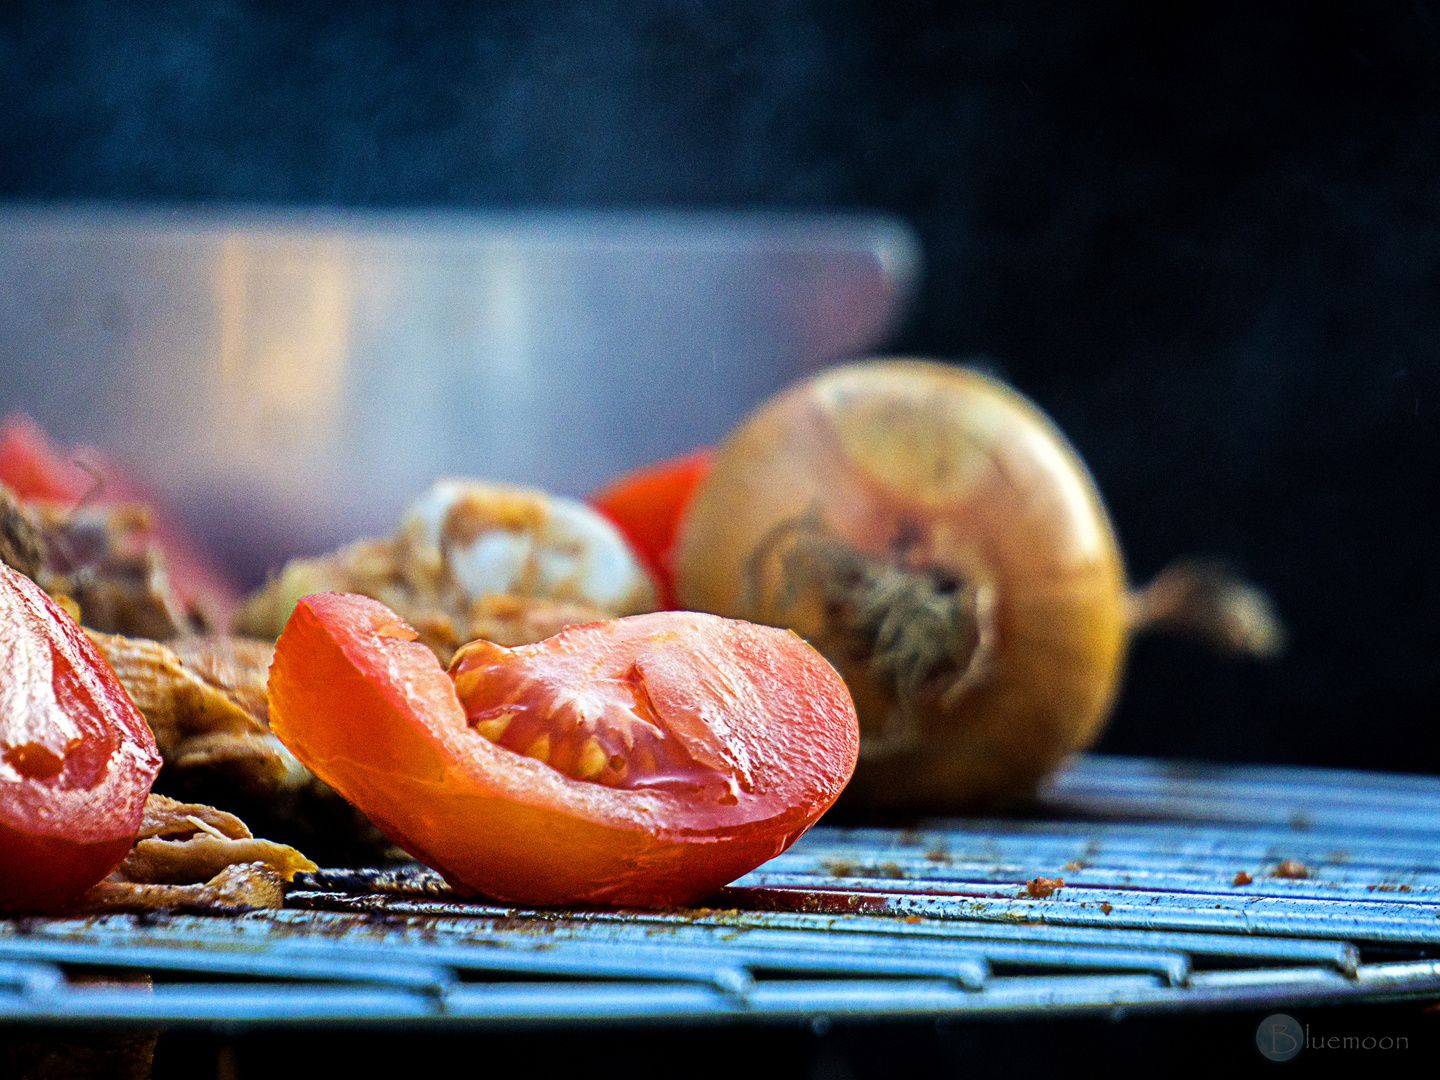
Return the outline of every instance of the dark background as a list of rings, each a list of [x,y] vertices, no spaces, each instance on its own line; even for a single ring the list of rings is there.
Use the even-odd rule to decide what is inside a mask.
[[[1054,415],[1087,459],[1108,501],[1138,581],[1180,553],[1222,554],[1271,590],[1292,632],[1291,652],[1278,664],[1222,663],[1185,643],[1140,642],[1105,750],[1440,772],[1440,572],[1435,567],[1440,421],[1440,9],[1432,3],[972,4],[893,2],[701,3],[634,0],[555,4],[230,3],[4,4],[0,21],[0,199],[401,207],[882,209],[916,225],[928,256],[923,294],[896,348],[947,357],[981,356]]]

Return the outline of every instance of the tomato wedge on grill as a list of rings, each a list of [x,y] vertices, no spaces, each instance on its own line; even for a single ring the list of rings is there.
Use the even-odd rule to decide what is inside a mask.
[[[511,649],[476,641],[458,651],[448,673],[388,607],[365,597],[331,593],[302,599],[279,640],[269,682],[271,728],[315,773],[357,805],[394,840],[461,890],[509,902],[551,904],[584,902],[652,906],[678,905],[704,896],[787,848],[832,804],[853,771],[859,742],[853,705],[840,677],[816,651],[790,632],[692,612],[661,612],[571,627],[540,643]]]
[[[113,672],[77,624],[29,579],[0,563],[0,787],[0,910],[48,910],[67,904],[106,875],[129,852],[140,825],[144,804],[161,762],[152,733]]]

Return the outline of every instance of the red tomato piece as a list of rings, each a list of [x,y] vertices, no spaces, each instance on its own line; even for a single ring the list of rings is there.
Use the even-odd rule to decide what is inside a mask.
[[[660,587],[660,605],[672,609],[676,604],[672,553],[681,521],[695,491],[709,473],[715,454],[713,449],[706,447],[625,474],[590,497],[589,502],[613,521],[622,531],[635,550],[642,556]]]
[[[144,804],[161,762],[152,733],[113,672],[75,622],[29,579],[0,563],[0,721],[0,910],[47,910],[66,904],[104,877],[129,852],[140,825]]]
[[[33,420],[21,415],[13,415],[0,422],[0,479],[19,499],[61,503],[68,508],[87,500],[103,505],[119,503],[141,503],[148,509],[149,534],[165,555],[166,575],[171,589],[182,605],[196,605],[213,617],[219,630],[229,626],[230,612],[239,600],[239,590],[228,574],[204,554],[184,529],[156,509],[159,503],[117,465],[91,446],[73,446],[62,452]]]
[[[132,486],[91,447],[73,447],[68,454],[59,451],[40,427],[27,417],[13,414],[0,425],[0,479],[22,500],[44,500],[72,504],[93,492],[113,498],[134,494]],[[80,466],[76,461],[84,461],[89,468]]]
[[[571,627],[542,642],[512,649],[475,641],[457,653],[449,674],[389,608],[366,597],[332,593],[302,599],[280,636],[269,682],[271,730],[313,771],[363,810],[387,835],[462,891],[529,905],[593,902],[647,906],[679,905],[706,895],[787,848],[832,804],[853,771],[859,744],[855,710],[841,679],[817,651],[787,631],[697,613],[661,612]]]

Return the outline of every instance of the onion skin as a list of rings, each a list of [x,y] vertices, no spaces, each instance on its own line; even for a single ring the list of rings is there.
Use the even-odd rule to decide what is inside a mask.
[[[680,600],[690,608],[788,626],[820,648],[841,672],[855,700],[862,733],[860,762],[841,803],[879,808],[957,811],[990,807],[1024,796],[1069,753],[1094,740],[1113,702],[1127,645],[1126,576],[1115,535],[1089,473],[1061,433],[1034,405],[1002,383],[972,370],[923,360],[875,360],[834,368],[771,398],[730,435],[691,505],[680,536],[677,564]],[[972,659],[911,696],[875,668],[874,655],[836,632],[834,605],[797,590],[765,548],[801,520],[810,532],[876,566],[895,565],[966,585],[975,591],[979,641]]]

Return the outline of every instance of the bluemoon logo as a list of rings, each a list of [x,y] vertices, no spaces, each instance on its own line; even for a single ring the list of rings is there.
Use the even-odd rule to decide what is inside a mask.
[[[1266,1017],[1257,1027],[1255,1036],[1257,1048],[1262,1056],[1272,1061],[1287,1061],[1295,1057],[1302,1049],[1315,1051],[1330,1050],[1409,1050],[1409,1038],[1405,1036],[1320,1035],[1311,1031],[1309,1025],[1303,1025],[1287,1014],[1276,1013]]]
[[[1257,1048],[1262,1056],[1272,1061],[1287,1061],[1295,1057],[1304,1046],[1306,1034],[1303,1026],[1294,1018],[1286,1014],[1276,1013],[1264,1018],[1257,1027],[1255,1037]]]

